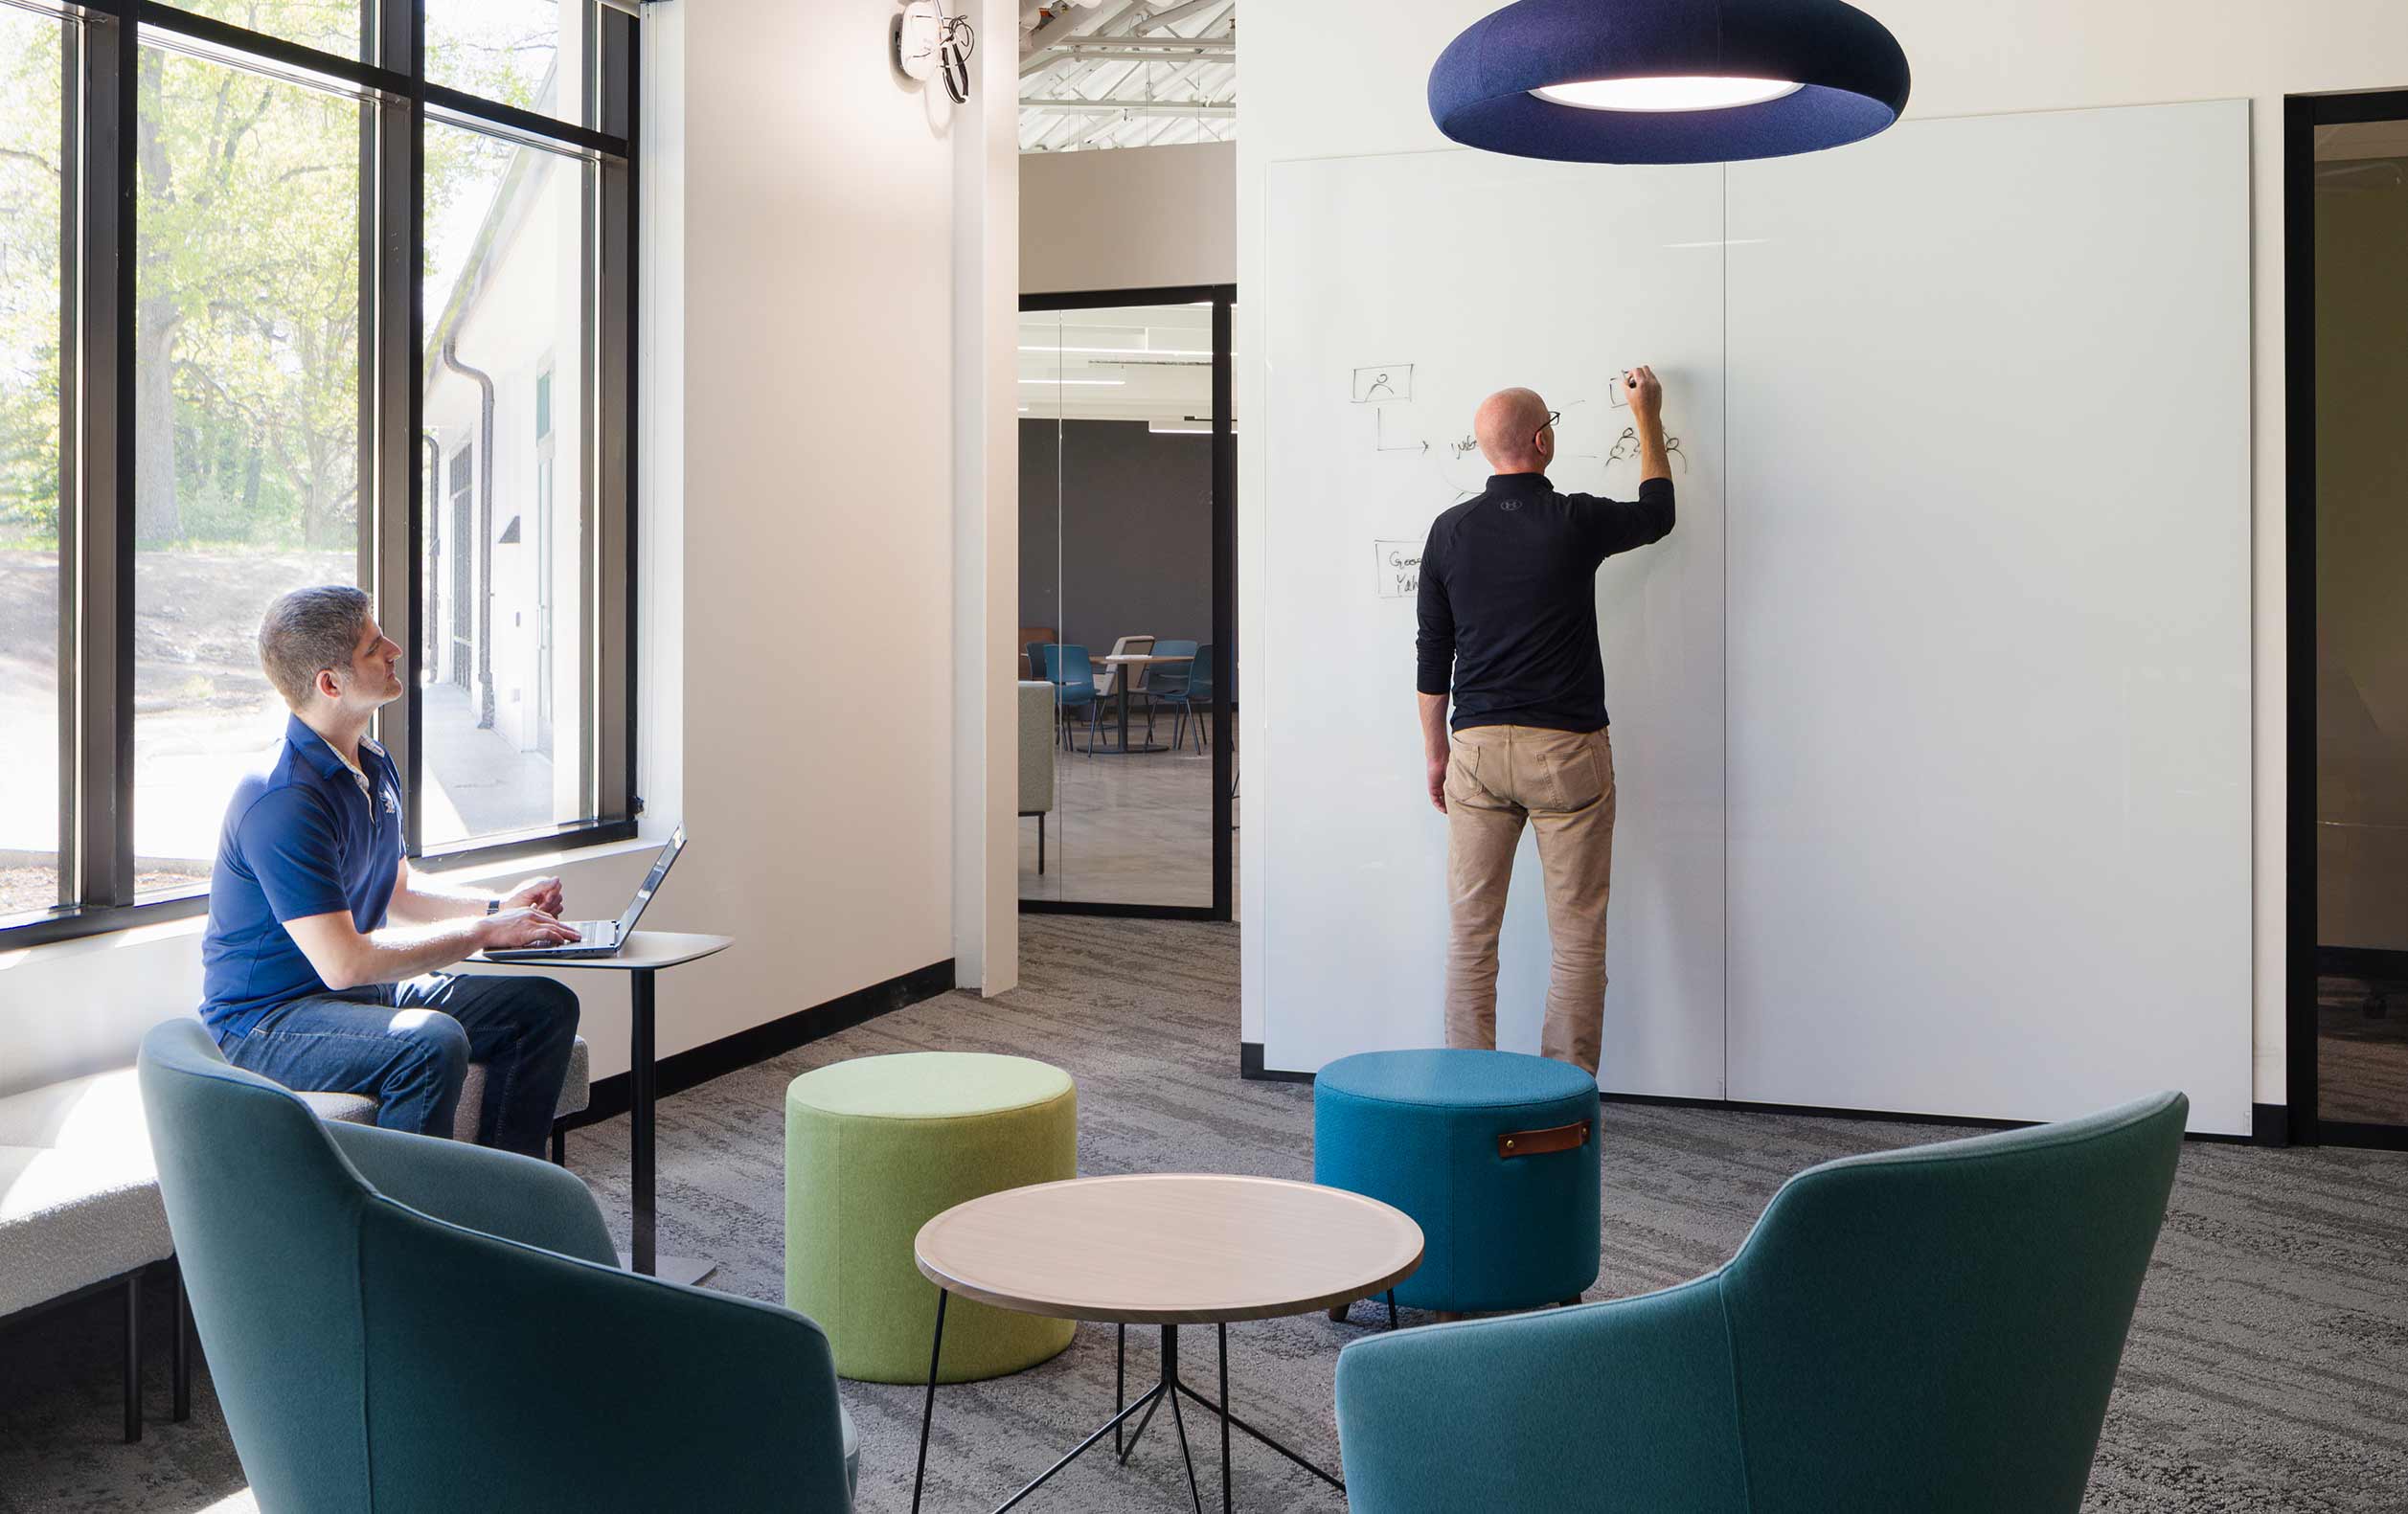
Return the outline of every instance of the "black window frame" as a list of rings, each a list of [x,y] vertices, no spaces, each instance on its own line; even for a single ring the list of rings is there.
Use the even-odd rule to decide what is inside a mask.
[[[420,684],[414,666],[406,695],[381,712],[375,731],[405,779],[408,855],[435,867],[464,866],[634,838],[638,817],[636,602],[638,239],[641,22],[614,0],[587,0],[583,123],[573,123],[428,81],[425,67],[425,0],[361,0],[361,56],[348,57],[147,0],[5,0],[59,21],[62,31],[61,105],[68,140],[63,180],[60,499],[60,905],[0,922],[0,951],[204,914],[207,890],[136,902],[133,836],[135,290],[138,186],[135,80],[145,34],[159,34],[232,67],[307,75],[346,87],[363,102],[360,185],[362,572],[386,632],[415,659],[426,637],[420,567],[427,509],[421,368],[427,314],[422,296],[424,138],[428,120],[574,156],[593,166],[588,178],[590,357],[594,515],[587,602],[578,630],[591,647],[594,701],[582,744],[597,813],[589,819],[426,850],[418,832],[424,764]]]
[[[2285,1049],[2284,1129],[2271,1138],[2288,1142],[2408,1150],[2408,1125],[2326,1119],[2322,1111],[2318,980],[2324,972],[2408,973],[2402,953],[2326,948],[2320,943],[2316,840],[2318,821],[2317,624],[2317,482],[2315,136],[2319,127],[2408,120],[2408,88],[2285,97],[2283,136],[2284,272],[2286,712]]]
[[[1234,283],[1021,294],[1018,308],[1021,314],[1153,305],[1212,305],[1212,633],[1219,661],[1211,711],[1213,898],[1209,905],[1151,904],[1020,897],[1019,914],[1227,922],[1235,920],[1236,758],[1233,689],[1238,663],[1236,462],[1234,421],[1234,309],[1238,289]]]

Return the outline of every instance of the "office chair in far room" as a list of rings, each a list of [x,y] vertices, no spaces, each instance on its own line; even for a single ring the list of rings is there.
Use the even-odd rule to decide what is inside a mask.
[[[1201,750],[1210,751],[1209,739],[1197,710],[1209,711],[1215,697],[1215,646],[1210,643],[1195,648],[1193,661],[1188,665],[1188,680],[1173,693],[1166,689],[1160,696],[1163,703],[1178,705],[1172,743],[1174,751],[1180,747],[1186,731],[1193,725]]]
[[[1146,685],[1146,668],[1142,666],[1132,669],[1108,664],[1096,675],[1099,699],[1111,700],[1119,691],[1120,680],[1124,674],[1131,675],[1128,689],[1133,694],[1142,691]],[[1150,636],[1124,636],[1117,639],[1110,656],[1144,656],[1151,653],[1156,640]]]
[[[1056,686],[1063,745],[1074,750],[1071,718],[1073,712],[1082,710],[1087,713],[1090,744],[1086,754],[1092,757],[1097,723],[1100,716],[1101,701],[1089,650],[1085,646],[1073,644],[1057,644],[1044,646],[1044,680]]]
[[[1351,1508],[1363,1514],[1625,1514],[1674,1509],[1702,1514],[2078,1514],[2122,1354],[2175,1172],[2189,1104],[2169,1092],[2079,1119],[1824,1164],[1785,1184],[1729,1264],[1693,1281],[1635,1298],[1369,1337],[1344,1349],[1336,1371],[1336,1412]]]
[[[364,1510],[772,1508],[839,1514],[851,1509],[858,1443],[839,1402],[829,1339],[806,1317],[728,1294],[673,1285],[621,1270],[595,1201],[577,1176],[537,1160],[435,1138],[320,1120],[293,1093],[225,1063],[197,1019],[175,1019],[145,1037],[137,1073],[166,1210],[216,1390],[259,1506],[269,1514],[337,1514]]]
[[[1192,660],[1197,652],[1198,644],[1193,640],[1162,639],[1153,643],[1152,655],[1163,658],[1187,658],[1187,662],[1166,662],[1147,668],[1153,675],[1143,687],[1147,696],[1147,745],[1153,744],[1155,709],[1162,704],[1175,704],[1184,698],[1193,672]]]

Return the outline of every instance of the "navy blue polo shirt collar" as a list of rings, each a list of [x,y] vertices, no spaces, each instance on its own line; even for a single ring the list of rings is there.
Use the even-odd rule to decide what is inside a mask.
[[[1551,487],[1550,482],[1543,471],[1491,475],[1487,488],[1490,494],[1509,493],[1535,493]]]
[[[373,782],[363,769],[353,769],[325,737],[295,714],[289,715],[285,738],[316,773],[329,780],[347,777],[373,802],[375,797]],[[360,742],[363,753],[381,755],[382,749],[363,734]]]

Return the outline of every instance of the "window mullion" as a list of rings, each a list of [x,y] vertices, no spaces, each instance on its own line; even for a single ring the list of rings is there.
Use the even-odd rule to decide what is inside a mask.
[[[60,121],[58,403],[57,489],[57,885],[51,905],[72,909],[84,900],[80,837],[81,664],[79,652],[81,607],[80,521],[84,471],[80,454],[84,364],[80,353],[84,295],[89,281],[82,226],[84,70],[85,34],[80,24],[61,18]]]
[[[423,753],[421,668],[423,597],[419,572],[423,528],[421,335],[422,182],[423,170],[422,5],[417,0],[385,0],[373,19],[381,64],[412,80],[408,99],[382,101],[374,107],[375,147],[366,246],[375,285],[369,308],[375,311],[373,400],[376,417],[369,459],[375,479],[373,589],[387,634],[406,649],[407,692],[379,714],[380,735],[404,783],[405,849],[420,853]]]
[[[134,371],[136,138],[136,36],[131,21],[94,17],[82,38],[79,278],[80,341],[76,396],[80,482],[76,541],[77,602],[73,662],[78,698],[73,776],[79,903],[86,909],[131,904],[134,892],[133,826]]]
[[[587,18],[599,39],[599,56],[588,75],[601,95],[599,118],[606,130],[625,136],[630,147],[625,162],[602,164],[593,180],[600,202],[593,224],[597,256],[587,260],[598,286],[585,307],[597,317],[589,434],[597,565],[595,591],[588,597],[596,611],[589,727],[596,750],[584,772],[595,788],[585,808],[604,821],[634,817],[636,774],[637,458],[637,215],[639,169],[633,145],[638,123],[641,29],[629,16],[597,11]]]

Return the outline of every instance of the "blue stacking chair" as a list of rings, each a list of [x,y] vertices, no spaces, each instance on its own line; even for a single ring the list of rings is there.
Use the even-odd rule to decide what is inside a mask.
[[[772,1508],[839,1514],[852,1508],[858,1443],[840,1403],[829,1340],[808,1318],[735,1295],[684,1287],[621,1270],[594,1198],[574,1174],[537,1160],[436,1138],[321,1120],[291,1092],[225,1062],[197,1019],[164,1023],[145,1037],[137,1072],[163,1200],[209,1367],[240,1461],[261,1510],[334,1514],[368,1510]]]
[[[1184,644],[1194,648],[1194,660],[1187,666],[1186,678],[1174,689],[1166,689],[1159,695],[1161,701],[1178,707],[1172,744],[1174,749],[1180,746],[1192,716],[1201,750],[1209,750],[1209,742],[1198,710],[1209,711],[1215,699],[1215,648],[1211,643],[1199,646],[1189,643]]]
[[[1193,675],[1193,663],[1175,663],[1157,664],[1147,671],[1150,675],[1143,688],[1134,690],[1147,699],[1147,744],[1152,745],[1155,713],[1160,704],[1183,702]],[[1157,639],[1150,649],[1156,657],[1195,657],[1199,644],[1192,640]]]
[[[1096,730],[1102,704],[1097,689],[1090,653],[1083,644],[1056,644],[1044,645],[1044,680],[1056,685],[1056,705],[1062,719],[1061,739],[1066,747],[1072,745],[1070,716],[1075,710],[1086,712],[1091,741],[1087,755],[1092,756]]]
[[[1359,1514],[2078,1514],[2115,1377],[2173,1179],[2189,1104],[2169,1092],[2069,1122],[1841,1160],[1803,1172],[1778,1192],[1735,1257],[1715,1273],[1628,1299],[1387,1333],[1348,1345],[1336,1369],[1336,1410],[1350,1506]]]

